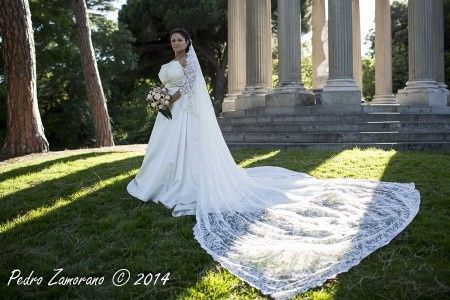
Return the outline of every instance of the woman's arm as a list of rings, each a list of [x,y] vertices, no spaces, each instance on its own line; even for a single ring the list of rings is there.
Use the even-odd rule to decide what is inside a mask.
[[[180,97],[181,99],[181,94],[179,90],[174,94],[172,95],[170,100],[168,101],[172,104],[178,100]]]
[[[191,91],[194,85],[196,79],[197,69],[196,71],[196,66],[193,59],[192,58],[191,54],[188,52],[186,57],[186,61],[185,66],[182,64],[184,68],[185,77],[182,84],[180,88],[176,93],[171,96],[171,100],[170,101],[172,104],[183,96]]]

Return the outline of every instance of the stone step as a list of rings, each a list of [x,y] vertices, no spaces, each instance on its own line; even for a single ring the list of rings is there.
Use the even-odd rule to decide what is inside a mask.
[[[388,112],[395,113],[420,114],[426,113],[449,114],[450,112],[450,107],[434,107],[423,105],[410,105],[388,104],[372,104],[369,103],[361,105],[361,111],[364,113],[384,113]]]
[[[450,142],[411,142],[389,143],[237,143],[233,142],[231,143],[227,143],[229,148],[233,149],[246,148],[275,149],[286,149],[290,148],[297,149],[324,150],[338,150],[351,149],[356,147],[361,148],[375,148],[387,150],[393,149],[400,150],[423,150],[450,151]]]
[[[304,133],[223,133],[224,138],[227,143],[382,143],[415,142],[450,142],[450,132],[415,133],[405,132],[308,132]]]
[[[332,114],[346,114],[347,112],[338,106],[323,106],[319,105],[313,106],[288,106],[274,105],[276,106],[258,107],[240,111],[223,112],[221,116],[230,117],[257,116],[284,115],[291,115]],[[412,114],[450,114],[450,107],[434,107],[423,105],[409,105],[409,106],[394,104],[380,104],[376,105],[372,104],[363,104],[356,113],[362,114],[373,113],[389,113]]]
[[[263,116],[241,117],[218,117],[217,119],[220,125],[225,124],[242,124],[259,123],[257,124],[269,123],[280,124],[288,122],[297,122],[301,123],[314,122],[333,122],[350,123],[373,122],[400,121],[433,122],[450,122],[450,114],[407,114],[385,113],[371,113],[369,114],[350,114],[318,115],[307,115],[285,116]]]
[[[310,132],[334,132],[338,131],[343,132],[353,131],[356,132],[360,131],[369,132],[387,132],[391,131],[408,132],[441,132],[446,131],[450,132],[450,122],[433,122],[427,121],[423,122],[411,121],[386,121],[382,122],[367,122],[353,123],[331,122],[312,122],[306,123],[290,122],[271,124],[263,123],[229,124],[223,124],[220,126],[223,133],[242,133],[262,133],[266,132],[281,133]]]

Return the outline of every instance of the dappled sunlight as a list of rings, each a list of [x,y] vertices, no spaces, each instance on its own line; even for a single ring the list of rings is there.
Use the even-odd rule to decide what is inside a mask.
[[[89,186],[100,180],[108,179],[127,170],[130,172],[137,172],[136,168],[140,156],[135,156],[127,158],[122,156],[117,157],[106,156],[103,163],[87,167],[75,173],[68,175],[61,174],[59,177],[41,183],[37,183],[30,187],[10,194],[0,200],[0,223],[4,223],[15,218],[19,215],[23,215],[27,212],[40,207],[53,205],[57,199],[76,192],[85,186]],[[66,171],[71,172],[70,167]]]
[[[382,179],[391,159],[397,154],[396,150],[387,151],[373,148],[367,149],[354,148],[340,152],[311,169],[309,174],[318,178],[354,178],[378,180]]]
[[[4,270],[15,268],[22,262],[22,268],[35,269],[37,274],[43,274],[55,265],[82,270],[87,274],[92,270],[110,275],[112,269],[127,267],[132,271],[171,272],[170,284],[151,288],[131,286],[118,290],[108,286],[75,290],[42,288],[41,296],[74,297],[87,294],[96,297],[126,297],[132,294],[151,295],[159,299],[269,299],[256,289],[234,275],[207,254],[192,236],[193,218],[172,218],[169,210],[159,204],[136,202],[126,191],[126,183],[137,173],[143,153],[123,153],[103,157],[103,163],[85,167],[74,174],[40,182],[17,193],[9,194],[0,204],[0,237],[4,248],[2,260]],[[272,165],[310,174],[321,179],[345,178],[378,179],[394,182],[415,182],[424,198],[420,213],[410,226],[386,246],[372,253],[358,265],[317,287],[297,295],[294,299],[306,299],[362,298],[375,295],[370,291],[387,290],[395,298],[422,296],[443,296],[446,289],[438,284],[445,281],[446,269],[442,262],[446,252],[442,245],[448,242],[445,209],[448,205],[450,160],[448,155],[357,148],[344,151],[327,151],[262,149],[257,151],[244,150],[237,153],[241,167]],[[349,225],[346,218],[338,219],[333,226],[342,228],[341,232],[348,232],[347,226],[353,232],[375,228],[369,216],[381,211],[376,201],[370,204],[370,199],[356,200],[355,205],[364,204],[369,215],[363,213],[353,214],[349,203],[336,201],[336,190],[328,190],[318,201],[326,207],[336,206],[353,220]],[[329,224],[296,222],[291,214],[280,217],[281,224],[300,224],[305,234],[315,239],[326,239],[325,232],[331,231]],[[29,170],[22,165],[8,177],[34,176],[58,166],[58,161]],[[35,290],[18,287],[4,287],[2,295],[34,296]],[[279,259],[294,265],[297,258],[284,251],[282,243],[274,243],[272,249],[283,256]],[[258,264],[270,264],[259,247],[253,247],[249,257]],[[297,207],[292,211],[305,220],[313,209]],[[355,249],[361,244],[348,238],[344,243],[347,250]],[[250,224],[249,230],[258,235],[265,233],[255,224]],[[317,262],[311,261],[305,265],[305,272]],[[67,172],[73,172],[72,168],[81,166],[67,164]],[[377,186],[377,193],[384,194],[383,186]],[[291,197],[296,193],[288,190],[287,195]],[[240,235],[244,239],[252,236]],[[308,254],[306,245],[304,258]],[[84,163],[80,158],[76,163]],[[233,247],[241,247],[237,242]]]
[[[371,192],[366,192],[355,204],[363,206],[356,221],[348,225],[358,231],[358,236],[365,234],[366,238],[353,237],[351,247],[348,252],[354,249],[364,249],[360,253],[360,257],[346,274],[338,275],[341,284],[337,285],[337,295],[343,297],[350,288],[351,284],[355,279],[372,281],[375,279],[368,277],[374,267],[379,261],[379,256],[394,251],[400,245],[396,245],[396,240],[401,240],[401,236],[412,230],[410,222],[415,222],[414,218],[419,211],[419,196],[409,184],[402,185],[398,177],[394,179],[384,181],[386,174],[392,172],[392,163],[399,152],[392,149],[388,151],[379,149],[353,149],[336,158],[335,164],[342,168],[343,176],[355,178],[375,180],[364,185],[368,187],[372,185]],[[405,258],[399,257],[397,264],[403,264],[406,269]],[[385,282],[392,282],[392,278],[386,275]],[[354,170],[350,173],[347,169],[347,164]],[[409,298],[404,293],[403,298]],[[395,276],[402,276],[401,272]],[[345,254],[344,259],[349,259]]]
[[[271,293],[266,284],[276,282],[277,287],[287,287],[286,291],[279,291],[278,296],[285,296],[304,291],[306,287],[320,286],[330,278],[347,271],[373,252],[391,241],[411,220],[417,212],[417,194],[409,184],[387,183],[372,179],[381,179],[392,158],[398,152],[373,149],[364,150],[355,149],[339,152],[329,153],[311,170],[312,174],[325,180],[306,177],[302,180],[298,180],[301,175],[285,171],[286,175],[280,182],[272,178],[273,188],[280,192],[269,195],[271,188],[261,190],[262,197],[254,199],[276,199],[276,201],[246,201],[250,213],[246,214],[247,210],[220,215],[225,220],[221,226],[229,226],[228,232],[232,233],[232,237],[210,243],[215,259],[232,272],[251,284],[262,286],[263,293]],[[262,160],[274,162],[301,157],[307,159],[308,155],[302,157],[302,152],[285,153],[272,160],[280,152],[272,152],[243,161],[244,166]],[[252,202],[259,203],[257,209],[252,208]],[[264,186],[271,186],[271,182],[267,181]],[[320,176],[322,171],[327,176]],[[351,177],[359,180],[345,179]],[[283,193],[285,197],[278,194]]]
[[[91,168],[105,163],[105,161],[112,161],[119,162],[120,160],[124,160],[134,156],[141,156],[141,154],[135,153],[132,155],[127,154],[124,158],[124,153],[111,153],[113,154],[83,158],[68,162],[64,161],[58,162],[35,173],[27,173],[20,176],[9,178],[1,182],[0,183],[0,200],[7,196],[21,191],[47,182],[53,180],[57,180],[75,174],[88,168]],[[95,171],[92,175],[96,176]]]
[[[275,150],[268,153],[260,155],[255,156],[251,158],[245,160],[240,163],[239,164],[240,167],[245,168],[257,162],[270,159],[281,153],[281,150]]]
[[[244,294],[251,299],[265,299],[265,297],[261,297],[256,289],[252,288],[244,291],[243,287],[247,284],[243,282],[238,278],[229,272],[221,266],[217,266],[206,271],[204,275],[199,278],[193,285],[180,293],[177,297],[177,299],[236,299],[237,296],[242,296],[242,293],[238,293],[241,291],[246,293]]]
[[[129,171],[126,172],[108,179],[103,180],[99,181],[92,185],[88,187],[81,189],[74,193],[61,198],[57,199],[53,205],[47,206],[43,206],[29,211],[25,214],[15,218],[12,220],[2,224],[0,224],[0,234],[4,233],[19,225],[24,224],[36,219],[44,216],[50,213],[68,205],[88,195],[98,191],[106,187],[111,186],[117,182],[126,178],[130,177]]]
[[[11,162],[0,162],[0,181],[3,181],[7,179],[33,173],[37,173],[44,169],[49,168],[56,164],[61,163],[65,163],[73,161],[80,161],[92,157],[97,157],[109,155],[114,152],[90,152],[77,154],[73,153],[78,150],[70,150],[70,151],[61,153],[57,152],[49,152],[38,156],[33,158],[27,159],[25,161]]]
[[[259,300],[268,299],[268,297],[263,295],[255,288],[242,281],[237,277],[219,265],[209,269],[194,284],[177,295],[176,299],[182,300],[187,299],[248,299]],[[329,284],[325,284],[324,286],[312,289],[293,298],[294,299],[305,299],[305,295],[309,299],[320,299],[322,300],[331,299],[336,292],[335,286],[330,286]]]

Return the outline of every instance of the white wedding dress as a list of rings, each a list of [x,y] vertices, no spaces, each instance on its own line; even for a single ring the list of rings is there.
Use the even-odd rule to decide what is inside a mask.
[[[344,179],[320,180],[306,174],[272,166],[257,167],[244,169],[236,165],[224,140],[217,122],[195,51],[191,45],[188,52],[186,69],[177,61],[172,61],[160,67],[159,78],[173,95],[179,88],[182,96],[172,107],[173,120],[169,120],[158,113],[141,168],[127,187],[129,194],[143,201],[152,201],[162,203],[173,210],[173,216],[196,215],[196,224],[193,229],[195,238],[206,251],[226,269],[262,292],[278,299],[285,299],[319,285],[354,266],[375,250],[387,244],[412,221],[419,208],[420,196],[413,183],[395,183],[365,180]]]

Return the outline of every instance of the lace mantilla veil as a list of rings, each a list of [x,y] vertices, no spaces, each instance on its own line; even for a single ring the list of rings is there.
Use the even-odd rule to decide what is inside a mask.
[[[366,180],[344,179],[320,180],[308,175],[279,167],[268,166],[243,169],[236,164],[225,142],[217,121],[195,50],[191,44],[187,55],[186,88],[181,89],[184,109],[189,110],[199,121],[188,142],[194,143],[196,151],[194,176],[198,189],[194,235],[196,239],[207,252],[226,269],[262,292],[278,299],[285,299],[319,285],[339,273],[347,271],[372,252],[388,243],[407,226],[418,212],[420,196],[413,183],[394,183]]]

